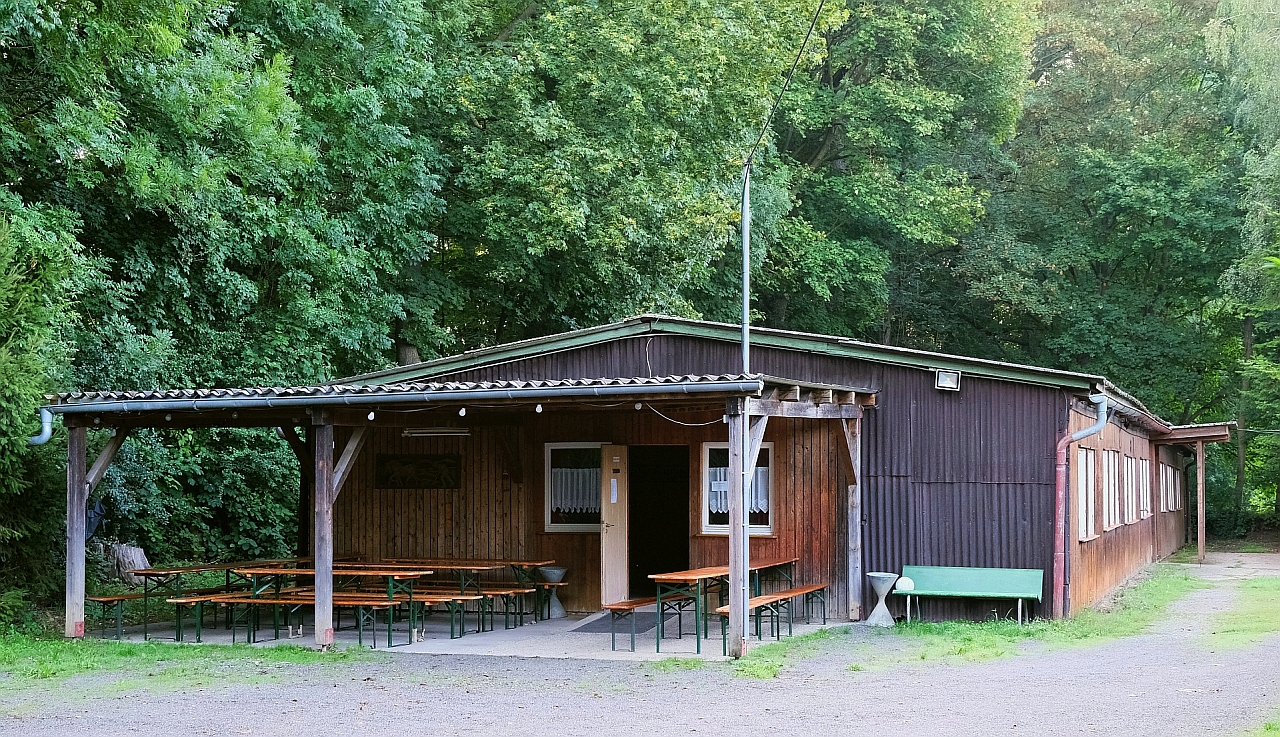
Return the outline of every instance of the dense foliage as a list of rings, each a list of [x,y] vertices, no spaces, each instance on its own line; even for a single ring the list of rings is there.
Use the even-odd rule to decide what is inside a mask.
[[[55,591],[62,497],[59,443],[27,448],[42,393],[59,390],[308,383],[425,357],[657,311],[734,320],[738,306],[738,175],[818,3],[807,0],[656,0],[652,2],[409,0],[195,0],[185,3],[0,0],[0,505],[0,587],[21,581],[42,596]],[[828,3],[755,163],[753,304],[761,324],[1108,374],[1163,415],[1180,422],[1236,418],[1255,430],[1280,429],[1280,271],[1271,259],[1280,255],[1280,32],[1267,0],[874,0]],[[108,512],[100,535],[143,545],[156,561],[284,553],[293,547],[298,471],[282,441],[265,431],[143,433],[130,438],[97,493]],[[1213,460],[1214,526],[1237,533],[1280,500],[1280,436],[1259,432]]]

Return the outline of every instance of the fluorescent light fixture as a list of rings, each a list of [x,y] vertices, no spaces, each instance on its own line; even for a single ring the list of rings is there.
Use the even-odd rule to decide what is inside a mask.
[[[470,429],[457,427],[426,427],[422,428],[406,428],[402,430],[402,437],[446,437],[455,436],[464,437],[470,435]]]
[[[935,388],[946,391],[959,391],[960,387],[961,372],[952,370],[943,370],[939,369],[935,371]]]

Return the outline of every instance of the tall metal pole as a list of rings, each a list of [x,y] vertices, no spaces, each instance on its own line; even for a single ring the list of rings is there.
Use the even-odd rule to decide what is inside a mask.
[[[738,658],[744,654],[749,621],[750,544],[749,540],[750,488],[752,477],[749,455],[749,420],[748,403],[744,401],[738,417],[730,417],[731,473],[737,476],[738,483],[730,485],[736,504],[730,504],[733,513],[730,540],[730,590],[730,617],[733,621],[730,630],[730,654]],[[749,157],[743,168],[743,185],[741,209],[742,274],[742,370],[744,374],[750,374],[750,227],[751,221],[750,198],[750,174],[751,162]]]
[[[750,175],[751,163],[749,159],[744,166],[742,176],[741,227],[742,257],[742,363],[742,373],[746,374],[750,373],[750,337],[749,333],[750,317],[750,224],[751,220],[750,201]]]

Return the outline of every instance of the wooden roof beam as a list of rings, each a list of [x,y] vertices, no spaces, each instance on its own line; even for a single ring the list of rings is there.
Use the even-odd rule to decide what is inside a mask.
[[[825,404],[814,404],[809,402],[783,401],[747,398],[747,414],[754,416],[763,416],[818,419],[855,419],[861,417],[862,411],[860,406],[829,403]]]

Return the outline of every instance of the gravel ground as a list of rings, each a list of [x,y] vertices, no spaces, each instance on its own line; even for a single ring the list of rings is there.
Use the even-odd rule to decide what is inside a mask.
[[[1218,582],[1214,588],[1194,591],[1171,609],[1169,616],[1145,634],[1086,648],[1052,650],[1034,649],[1019,656],[972,664],[920,663],[859,672],[847,670],[857,649],[876,639],[859,632],[784,670],[776,680],[758,681],[734,678],[726,664],[711,663],[697,669],[663,671],[648,663],[398,654],[380,662],[327,666],[240,666],[268,682],[159,691],[109,688],[111,675],[84,677],[34,693],[0,690],[0,734],[23,735],[298,735],[363,733],[455,735],[517,730],[525,734],[743,734],[771,730],[896,735],[1200,735],[1237,734],[1274,716],[1280,705],[1280,635],[1241,651],[1211,652],[1201,638],[1214,614],[1231,608],[1237,580],[1257,573],[1280,574],[1280,555],[1216,554],[1201,574]]]

